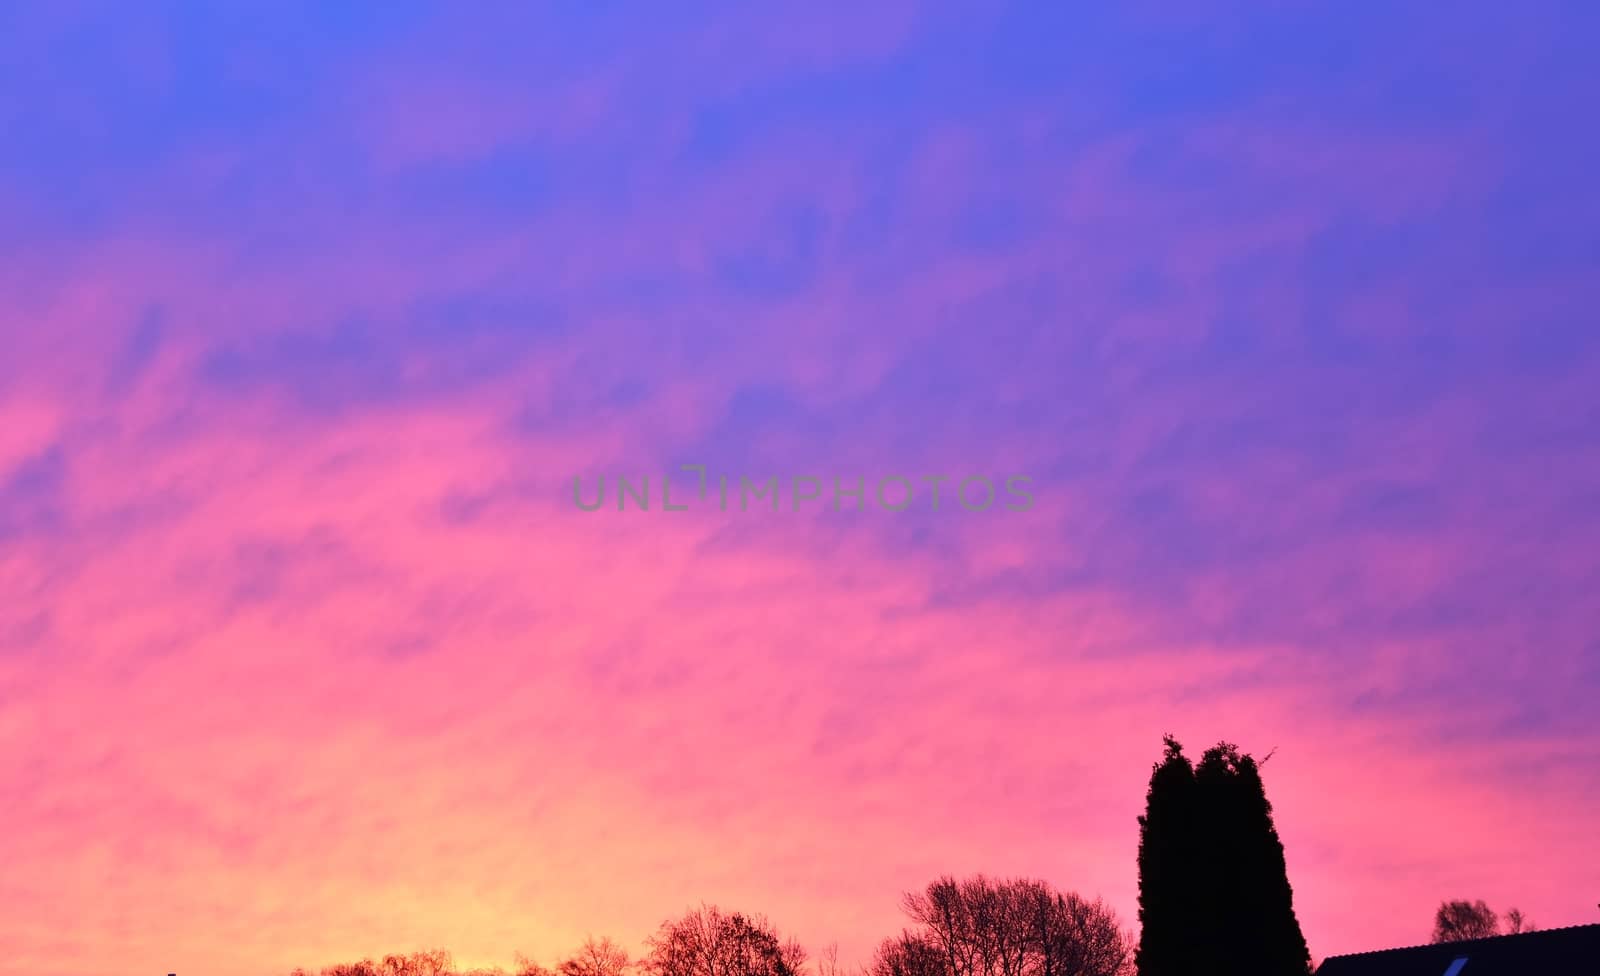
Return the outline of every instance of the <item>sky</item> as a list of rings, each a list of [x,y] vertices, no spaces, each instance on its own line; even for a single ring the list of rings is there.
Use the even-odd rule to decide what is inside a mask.
[[[901,3],[156,3],[0,7],[0,905],[0,959],[34,976],[259,975],[437,945],[468,965],[556,959],[593,932],[637,949],[661,921],[703,901],[766,914],[784,932],[857,963],[903,925],[898,896],[943,874],[1036,875],[1136,918],[1137,816],[1166,732],[1197,753],[1222,738],[1269,760],[1263,770],[1312,956],[1424,942],[1441,899],[1481,898],[1550,926],[1600,921],[1600,323],[1598,9],[1584,3]],[[687,463],[733,478],[1029,477],[1032,506],[878,508],[579,510],[573,479],[661,477]]]

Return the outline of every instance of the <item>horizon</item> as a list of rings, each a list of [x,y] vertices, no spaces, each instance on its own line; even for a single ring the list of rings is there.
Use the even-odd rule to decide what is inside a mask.
[[[823,6],[183,4],[0,10],[0,669],[0,956],[32,976],[256,976],[438,946],[466,965],[550,964],[592,933],[636,950],[662,922],[701,902],[766,915],[781,932],[857,964],[903,927],[899,897],[943,875],[1035,878],[1106,903],[1137,933],[1137,818],[1166,733],[1198,752],[1223,739],[1258,758],[1313,958],[1423,943],[1441,900],[1516,906],[1544,928],[1600,922],[1600,391],[1600,130],[1582,121],[1600,99],[1600,9],[1569,4],[1216,5],[1204,14],[1137,2],[1108,10],[955,2]],[[619,510],[618,478],[648,478],[649,510]],[[718,507],[715,477],[779,489]],[[836,506],[837,480],[858,477],[864,504]],[[991,506],[960,491],[988,478]]]

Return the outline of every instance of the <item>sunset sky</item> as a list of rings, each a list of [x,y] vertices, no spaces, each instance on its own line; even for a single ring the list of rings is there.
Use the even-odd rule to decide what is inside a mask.
[[[1028,874],[1106,901],[1135,926],[1137,819],[1164,732],[1198,752],[1223,737],[1260,756],[1312,956],[1424,942],[1440,899],[1481,898],[1550,926],[1600,921],[1600,74],[1600,7],[1584,3],[868,3],[845,4],[18,3],[0,6],[0,967],[31,976],[269,976],[384,952],[443,946],[468,965],[555,960],[593,932],[637,949],[662,920],[702,901],[764,913],[783,931],[854,964],[902,927],[898,895],[944,873]],[[1031,477],[1033,508],[755,511],[578,511],[573,477],[659,476],[685,463],[749,478]]]

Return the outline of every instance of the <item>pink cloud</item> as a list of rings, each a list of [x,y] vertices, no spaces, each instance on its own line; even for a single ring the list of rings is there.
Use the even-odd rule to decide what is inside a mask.
[[[1171,468],[1155,461],[1194,428],[1270,416],[1315,375],[1241,388],[1230,375],[1151,374],[1206,349],[1231,298],[1218,281],[1252,261],[1299,254],[1340,214],[1398,221],[1482,188],[1475,170],[1434,182],[1444,149],[1234,120],[1176,141],[1306,202],[1223,223],[1232,205],[1136,176],[1141,138],[1111,136],[1061,152],[1047,110],[999,107],[989,125],[1018,141],[1011,176],[1045,221],[1041,236],[990,252],[954,243],[964,202],[1000,163],[983,132],[952,125],[927,135],[886,192],[895,230],[879,250],[855,246],[843,228],[874,199],[864,154],[880,137],[778,133],[707,172],[639,172],[623,206],[559,201],[538,218],[394,217],[390,196],[415,166],[462,166],[522,139],[569,147],[609,119],[612,82],[584,79],[526,93],[416,76],[357,83],[356,141],[378,161],[376,202],[348,204],[309,158],[257,196],[261,235],[181,227],[158,203],[223,196],[249,153],[197,151],[113,233],[52,243],[6,270],[0,478],[52,449],[61,454],[54,535],[0,539],[0,680],[0,760],[19,800],[3,815],[0,900],[29,909],[0,919],[0,946],[19,969],[39,973],[267,972],[424,944],[449,945],[463,962],[505,963],[516,949],[551,958],[593,930],[637,944],[663,917],[703,898],[764,911],[816,947],[837,939],[850,960],[899,927],[896,895],[944,871],[1029,872],[1109,900],[1133,923],[1135,819],[1163,731],[1199,749],[1223,734],[1263,754],[1307,934],[1318,954],[1416,940],[1437,898],[1479,894],[1559,925],[1593,868],[1582,861],[1594,735],[1474,733],[1518,715],[1480,690],[1454,715],[1436,684],[1493,660],[1509,682],[1573,673],[1583,662],[1489,655],[1527,633],[1524,620],[1469,626],[1431,619],[1398,636],[1377,626],[1442,596],[1481,593],[1483,563],[1517,552],[1567,581],[1593,572],[1588,533],[1518,551],[1517,502],[1545,512],[1594,482],[1592,453],[1538,454],[1543,467],[1478,474],[1433,527],[1406,534],[1336,522],[1367,486],[1477,471],[1493,408],[1464,390],[1396,420],[1377,402],[1340,404],[1360,451],[1327,478],[1310,451],[1279,444]],[[830,458],[844,475],[885,465],[1064,470],[1025,518],[941,522],[922,538],[882,513],[846,525],[821,517],[577,513],[564,500],[571,474],[647,469],[701,446],[746,387],[779,387],[804,409],[847,418]],[[1041,431],[1000,432],[980,414],[954,415],[923,445],[911,407],[871,399],[919,352],[1007,375],[982,401],[1024,406],[1046,389],[1064,411]],[[774,221],[795,204],[822,214],[815,274],[787,297],[736,295],[716,279],[720,260],[772,246]],[[424,307],[458,296],[554,301],[579,322],[531,339],[470,330],[406,333]],[[1185,555],[1119,504],[1169,488],[1188,520],[1280,543],[1221,567]],[[810,23],[768,29],[738,63],[806,70],[834,63],[836,38]],[[1291,277],[1249,290],[1247,305],[1282,349],[1304,340],[1304,283]],[[1048,281],[1049,314],[1012,348],[999,322],[957,344],[979,308]],[[1361,334],[1398,343],[1418,328],[1404,288],[1350,294]],[[866,62],[894,50],[910,24],[886,14],[841,56]],[[1583,369],[1530,395],[1543,416],[1586,404]],[[653,273],[673,280],[673,301],[629,300],[616,284]],[[759,445],[801,457],[815,432],[776,423]],[[165,325],[135,371],[118,366],[153,309]],[[1136,307],[1120,289],[1143,268],[1171,286]],[[557,414],[574,389],[597,394],[568,425],[518,422]],[[634,399],[597,395],[642,373],[656,380]],[[711,31],[689,48],[709,58],[742,38]],[[1584,619],[1570,610],[1550,625],[1573,647]],[[353,333],[356,349],[331,367],[317,356]],[[355,398],[344,411],[306,404],[329,389]],[[710,91],[737,87],[707,65]],[[229,352],[245,365],[208,375]],[[1537,287],[1496,295],[1513,307]],[[1443,749],[1466,726],[1470,749]]]

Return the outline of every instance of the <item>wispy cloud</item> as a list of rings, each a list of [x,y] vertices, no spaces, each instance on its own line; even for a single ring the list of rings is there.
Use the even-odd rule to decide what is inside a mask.
[[[1598,147],[1562,114],[1590,83],[1567,22],[1480,5],[1464,16],[1233,12],[1228,30],[1140,11],[1068,17],[954,4],[832,15],[686,11],[650,24],[592,12],[559,17],[281,11],[215,23],[112,11],[7,23],[5,77],[0,226],[0,764],[11,801],[0,836],[0,950],[29,973],[266,972],[420,944],[448,944],[466,961],[561,952],[593,930],[631,941],[702,897],[765,911],[804,938],[861,956],[897,926],[896,893],[943,871],[1037,872],[1134,913],[1134,821],[1161,732],[1278,750],[1266,773],[1315,954],[1415,941],[1440,897],[1514,901],[1547,925],[1584,918],[1594,774],[1600,452],[1592,254],[1568,218],[1595,205],[1583,167]],[[569,501],[573,475],[658,474],[687,462],[745,475],[1031,475],[1039,503],[1028,513],[580,513]],[[1400,45],[1390,31],[1450,30],[1460,43]]]

